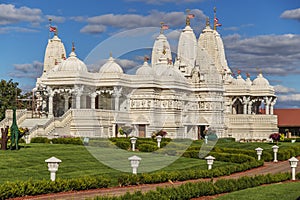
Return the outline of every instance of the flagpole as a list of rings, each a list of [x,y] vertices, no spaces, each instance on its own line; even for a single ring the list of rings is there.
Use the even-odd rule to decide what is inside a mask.
[[[52,19],[50,18],[48,19],[49,21],[48,34],[48,39],[50,39],[50,30]]]
[[[214,7],[214,30],[216,30],[216,22],[217,24],[216,19],[216,7]]]

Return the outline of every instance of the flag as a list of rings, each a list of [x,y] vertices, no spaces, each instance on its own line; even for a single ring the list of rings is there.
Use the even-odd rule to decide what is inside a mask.
[[[188,18],[191,19],[195,18],[195,15],[193,14],[188,14]]]
[[[50,26],[49,29],[50,32],[56,32],[57,28],[52,26]]]
[[[169,29],[169,26],[165,24],[163,24],[162,27],[163,30],[165,30]]]
[[[222,26],[223,25],[217,22],[219,21],[218,18],[214,18],[214,22],[216,27]]]

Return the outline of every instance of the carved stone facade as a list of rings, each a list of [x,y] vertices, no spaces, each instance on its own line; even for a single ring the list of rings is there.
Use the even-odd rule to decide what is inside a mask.
[[[269,135],[277,130],[277,117],[272,113],[276,99],[274,89],[261,73],[252,81],[249,76],[245,79],[240,75],[234,78],[226,60],[222,39],[216,30],[212,30],[208,24],[197,39],[188,22],[180,35],[178,46],[178,53],[173,65],[167,37],[161,32],[154,42],[152,53],[152,63],[148,64],[146,60],[134,75],[125,74],[122,68],[111,56],[97,73],[88,71],[86,65],[77,57],[73,49],[69,57],[64,60],[54,58],[61,53],[51,52],[51,59],[57,61],[51,65],[51,60],[47,59],[47,68],[36,83],[35,94],[43,103],[38,104],[36,111],[41,113],[43,117],[50,119],[40,128],[32,127],[31,133],[32,137],[39,135],[50,137],[65,135],[87,137],[113,137],[117,135],[119,126],[134,126],[133,135],[140,137],[151,137],[152,133],[163,129],[168,132],[168,137],[177,138],[183,138],[200,139],[208,128],[214,132],[220,137],[233,137],[238,140],[244,138],[267,139]],[[64,49],[63,44],[56,34],[53,40],[49,40],[45,57],[47,57],[48,48],[60,50]],[[57,48],[52,47],[56,44]]]

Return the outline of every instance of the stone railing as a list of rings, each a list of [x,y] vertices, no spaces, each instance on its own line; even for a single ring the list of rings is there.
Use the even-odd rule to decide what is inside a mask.
[[[260,124],[277,124],[277,115],[250,115],[238,114],[236,115],[227,115],[229,120],[229,123],[233,125],[243,124],[247,123]]]
[[[3,119],[0,123],[0,128],[5,128],[7,126],[11,126],[12,122],[13,112],[12,110],[6,110],[5,116],[7,117]],[[27,112],[29,112],[25,109],[21,109],[23,110],[16,110],[16,112],[17,124],[21,124],[27,117]]]

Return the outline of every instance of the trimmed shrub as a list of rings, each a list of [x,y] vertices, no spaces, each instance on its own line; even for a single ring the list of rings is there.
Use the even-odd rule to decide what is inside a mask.
[[[115,143],[116,146],[120,148],[125,150],[129,150],[131,146],[131,144],[129,140],[125,141],[119,140],[118,139]]]
[[[79,145],[83,145],[83,140],[82,142],[81,138],[75,137],[77,138],[55,138],[51,139],[51,142],[54,144],[70,144]]]
[[[137,148],[140,150],[138,151],[145,152],[152,152],[157,150],[158,149],[157,144],[140,144]]]
[[[45,137],[34,137],[36,138],[32,138],[30,142],[33,143],[50,143],[50,139],[49,139]]]

